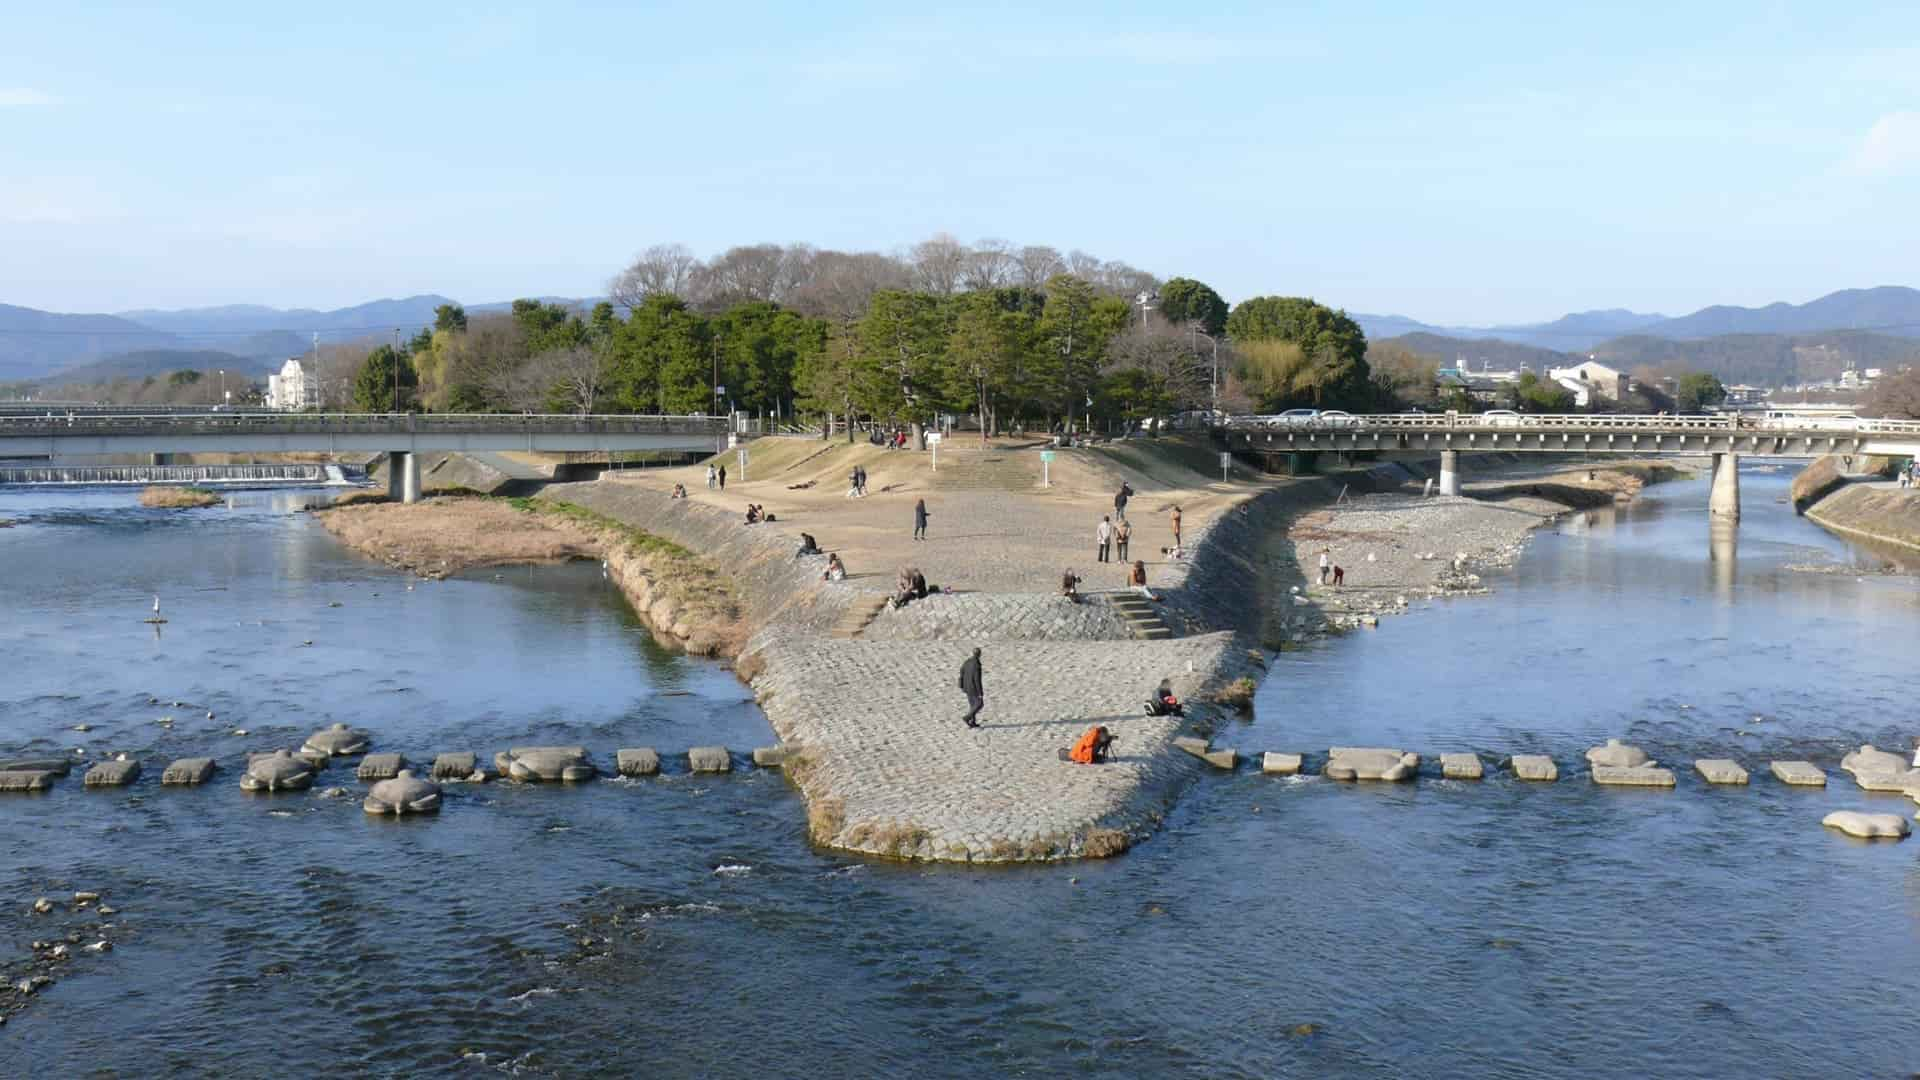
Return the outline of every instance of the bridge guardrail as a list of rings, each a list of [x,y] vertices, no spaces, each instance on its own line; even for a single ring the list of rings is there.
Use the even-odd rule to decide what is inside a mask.
[[[1220,426],[1229,431],[1300,434],[1456,431],[1473,433],[1558,432],[1663,434],[1684,434],[1776,432],[1785,435],[1820,435],[1843,434],[1920,436],[1920,421],[1818,417],[1747,418],[1733,414],[1692,416],[1620,414],[1519,414],[1488,416],[1484,414],[1412,414],[1366,414],[1338,417],[1332,420],[1247,416],[1230,417]]]
[[[223,413],[155,414],[0,416],[0,436],[132,434],[159,431],[181,434],[383,434],[395,433],[494,434],[525,432],[532,434],[653,434],[694,435],[758,434],[759,421],[737,422],[726,416],[483,414]]]

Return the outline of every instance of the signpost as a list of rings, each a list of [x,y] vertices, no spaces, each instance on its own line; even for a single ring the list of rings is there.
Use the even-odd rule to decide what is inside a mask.
[[[1054,452],[1051,450],[1044,450],[1039,453],[1043,464],[1043,487],[1050,487],[1050,464],[1054,457]]]
[[[741,483],[747,480],[747,467],[749,459],[749,450],[745,447],[737,448],[738,466]]]
[[[1223,473],[1223,482],[1230,481],[1231,454],[1228,450],[1220,453],[1220,463]]]
[[[943,440],[942,432],[934,431],[927,433],[925,437],[932,453],[931,464],[932,471],[937,472],[938,446]]]

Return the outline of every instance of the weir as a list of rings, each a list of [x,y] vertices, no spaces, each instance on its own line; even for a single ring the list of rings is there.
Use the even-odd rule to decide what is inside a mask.
[[[194,465],[161,465],[132,466],[74,466],[60,465],[0,466],[0,485],[67,485],[237,483],[297,483],[334,484],[353,482],[358,472],[338,465],[306,464]]]

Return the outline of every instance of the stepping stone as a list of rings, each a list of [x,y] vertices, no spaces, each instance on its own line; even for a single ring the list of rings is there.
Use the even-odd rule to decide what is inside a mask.
[[[630,777],[650,776],[659,773],[660,759],[656,750],[652,748],[617,749],[616,756],[616,769],[620,775]]]
[[[1618,739],[1609,738],[1604,746],[1591,748],[1585,753],[1590,765],[1622,768],[1649,767],[1658,765],[1641,748],[1621,743]]]
[[[1672,787],[1676,786],[1676,778],[1672,770],[1651,765],[1627,767],[1602,765],[1595,765],[1592,769],[1592,781],[1599,784],[1613,786]]]
[[[1177,736],[1172,741],[1173,746],[1194,756],[1204,758],[1208,751],[1209,747],[1207,740],[1192,736]]]
[[[405,757],[398,753],[379,753],[366,755],[358,766],[355,774],[360,781],[383,781],[396,778],[406,765]]]
[[[1439,755],[1443,776],[1450,779],[1463,779],[1480,780],[1484,775],[1482,762],[1475,753],[1447,753]]]
[[[1536,755],[1520,754],[1511,756],[1510,766],[1516,777],[1521,780],[1541,782],[1552,782],[1558,779],[1557,767],[1552,759],[1545,755]]]
[[[197,785],[203,783],[212,777],[218,767],[212,758],[186,758],[174,761],[163,772],[161,780],[162,785]]]
[[[696,773],[710,773],[727,772],[731,770],[731,759],[729,751],[723,746],[692,747],[689,751],[689,760],[692,771]]]
[[[140,775],[140,766],[138,761],[122,757],[117,759],[97,763],[84,774],[83,784],[88,787],[101,786],[123,786],[133,783]]]
[[[1749,773],[1740,765],[1731,759],[1698,759],[1695,763],[1695,769],[1711,784],[1726,784],[1745,785],[1749,783]]]
[[[396,776],[376,783],[363,803],[365,813],[380,815],[389,814],[399,815],[437,812],[440,807],[441,790],[438,784],[414,777],[410,770],[401,769]]]
[[[1840,767],[1857,778],[1863,773],[1898,773],[1908,771],[1909,761],[1902,756],[1878,749],[1871,744],[1863,744],[1859,749],[1844,756]]]
[[[1350,781],[1367,780],[1398,781],[1411,779],[1417,772],[1421,760],[1418,754],[1388,748],[1332,747],[1329,751],[1329,760],[1322,774],[1331,779]]]
[[[300,790],[310,786],[316,772],[311,764],[295,756],[290,751],[282,750],[252,758],[240,782],[241,789],[251,792],[268,792]]]
[[[350,728],[346,723],[337,723],[316,732],[307,739],[300,749],[330,756],[346,756],[363,753],[370,747],[370,735],[366,732]]]
[[[1295,775],[1301,771],[1303,764],[1303,755],[1295,753],[1267,752],[1262,756],[1262,773],[1276,775]]]
[[[1808,761],[1772,761],[1770,765],[1770,771],[1775,778],[1786,784],[1800,786],[1825,786],[1827,782],[1825,773]]]
[[[305,749],[294,751],[293,756],[307,763],[316,770],[324,769],[332,760],[332,755]]]
[[[783,766],[786,758],[786,749],[781,746],[755,748],[752,752],[752,760],[757,767],[776,768]]]
[[[592,779],[597,773],[584,748],[576,746],[563,747],[516,747],[495,756],[502,775],[523,782],[583,781]]]
[[[1199,757],[1210,765],[1218,769],[1231,771],[1237,766],[1237,751],[1231,748],[1209,749]]]
[[[1852,811],[1834,811],[1822,819],[1823,826],[1836,829],[1858,838],[1885,838],[1902,839],[1910,833],[1910,825],[1903,815],[1887,813],[1871,813]]]
[[[50,789],[59,774],[49,770],[0,769],[0,791],[40,791]]]
[[[0,772],[48,772],[60,777],[69,775],[72,763],[64,758],[49,758],[47,759],[24,759],[0,763]]]
[[[477,769],[477,756],[471,752],[449,752],[436,755],[430,771],[432,780],[446,780],[463,781],[472,777]]]

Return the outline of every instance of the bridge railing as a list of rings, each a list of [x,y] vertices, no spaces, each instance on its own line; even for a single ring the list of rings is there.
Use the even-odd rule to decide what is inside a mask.
[[[724,435],[728,433],[756,434],[758,421],[739,422],[730,417],[609,414],[405,414],[323,413],[223,413],[156,414],[0,416],[0,436],[136,435],[146,433],[210,435],[335,434],[600,434]]]
[[[1733,415],[1549,414],[1438,414],[1410,413],[1402,414],[1362,414],[1307,417],[1269,416],[1238,416],[1227,418],[1221,426],[1230,431],[1277,433],[1361,433],[1450,431],[1498,433],[1531,432],[1678,434],[1744,433],[1764,432],[1785,435],[1827,435],[1840,434],[1920,436],[1920,421],[1834,417],[1749,417]]]

